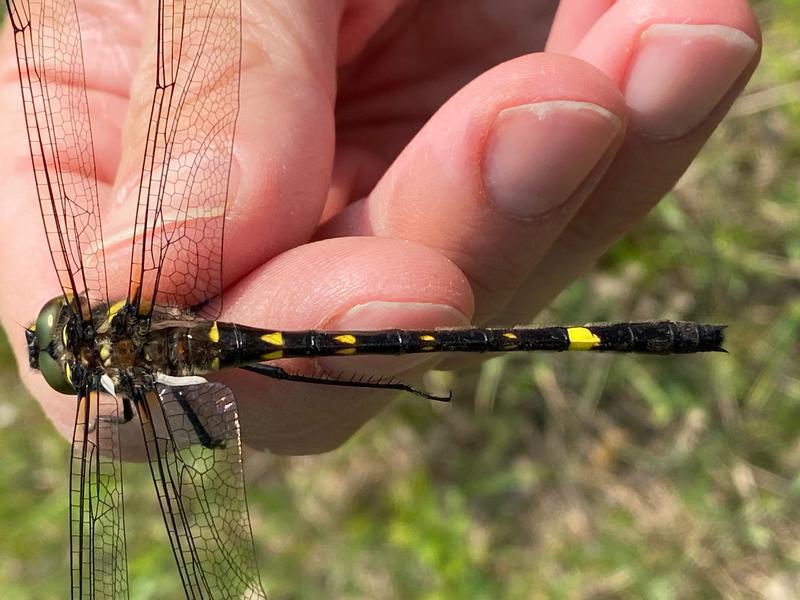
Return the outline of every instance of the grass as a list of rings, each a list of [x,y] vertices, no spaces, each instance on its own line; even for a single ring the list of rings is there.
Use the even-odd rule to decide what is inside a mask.
[[[498,358],[464,379],[434,373],[429,385],[455,388],[456,406],[446,410],[415,401],[399,403],[339,451],[318,457],[248,456],[248,489],[264,583],[276,598],[488,599],[577,598],[791,597],[800,586],[800,347],[800,101],[800,27],[797,0],[754,2],[767,34],[763,65],[731,114],[673,193],[589,275],[566,291],[542,321],[576,322],[666,314],[731,323],[727,356],[674,359],[572,356]],[[12,598],[63,598],[68,580],[66,480],[68,450],[19,383],[11,356],[0,344],[0,444],[0,590]],[[174,570],[146,471],[135,465],[126,468],[126,504],[134,598],[179,598]]]

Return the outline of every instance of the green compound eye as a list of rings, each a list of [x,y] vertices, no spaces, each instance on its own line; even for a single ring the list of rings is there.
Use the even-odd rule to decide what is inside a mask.
[[[68,367],[63,360],[63,356],[55,358],[48,352],[48,347],[52,352],[54,347],[63,349],[61,339],[63,327],[62,311],[66,308],[65,300],[61,297],[57,297],[46,303],[40,311],[33,330],[29,335],[36,340],[28,339],[29,353],[37,358],[31,364],[35,362],[50,387],[61,393],[68,394],[75,394],[71,380]]]
[[[68,374],[68,369],[56,360],[51,357],[47,352],[43,351],[39,353],[39,368],[44,378],[50,387],[63,394],[67,394],[74,395],[75,391]]]
[[[42,352],[46,349],[54,337],[60,337],[60,332],[55,331],[56,326],[59,324],[62,311],[66,306],[62,297],[58,297],[51,300],[44,305],[40,311],[36,321],[35,331],[38,347]]]

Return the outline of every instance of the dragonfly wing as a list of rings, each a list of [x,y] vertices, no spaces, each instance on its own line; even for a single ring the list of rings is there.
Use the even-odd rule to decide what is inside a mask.
[[[182,386],[157,384],[155,392],[142,392],[137,403],[153,477],[173,550],[188,598],[260,599],[266,597],[258,575],[243,478],[238,414],[232,392],[220,383],[203,383]]]
[[[122,475],[117,422],[119,418],[116,400],[97,391],[85,390],[79,397],[72,446],[70,473],[70,506],[72,599],[111,599],[126,598],[128,593],[123,501]],[[103,415],[103,420],[98,421],[98,415]]]
[[[107,303],[107,286],[92,137],[85,86],[80,30],[74,0],[6,0],[14,35],[22,95],[36,188],[46,235],[63,294],[87,299],[88,303],[74,306],[85,323],[91,321],[91,310]]]
[[[240,0],[207,0],[199,3],[182,0],[159,0],[155,83],[138,199],[128,299],[140,316],[149,317],[155,305],[193,307],[201,317],[216,319],[221,309],[223,232],[235,125],[239,107],[240,47]]]

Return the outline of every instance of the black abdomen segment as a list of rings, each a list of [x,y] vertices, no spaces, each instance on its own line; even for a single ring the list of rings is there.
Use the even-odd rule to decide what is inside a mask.
[[[334,331],[270,331],[219,322],[220,368],[284,358],[382,354],[387,355],[436,352],[582,351],[664,354],[723,351],[724,326],[687,322],[653,321],[637,323],[623,323],[569,327],[517,328],[508,329],[484,328],[416,330]]]

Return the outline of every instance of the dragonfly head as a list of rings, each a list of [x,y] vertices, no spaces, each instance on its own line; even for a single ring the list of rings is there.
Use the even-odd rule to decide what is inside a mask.
[[[66,300],[61,296],[51,300],[44,305],[40,311],[35,323],[26,330],[29,363],[32,368],[40,370],[47,383],[56,391],[66,394],[74,394],[75,390],[71,380],[71,371],[66,354],[66,327],[70,314]]]

